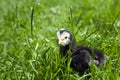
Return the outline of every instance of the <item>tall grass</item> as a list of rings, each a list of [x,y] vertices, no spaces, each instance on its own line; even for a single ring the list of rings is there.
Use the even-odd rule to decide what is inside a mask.
[[[60,1],[54,0],[22,0],[18,1],[14,0],[13,1],[9,0],[1,0],[0,3],[0,59],[0,80],[9,80],[13,79],[18,80],[84,80],[86,76],[91,75],[90,80],[120,80],[120,63],[119,65],[120,59],[120,53],[119,55],[120,47],[120,8],[120,0],[105,0],[107,1],[101,0],[100,1],[94,0],[86,0],[82,1],[78,0],[58,0]],[[80,45],[95,47],[104,52],[106,56],[106,61],[102,68],[98,69],[93,65],[91,68],[91,74],[85,74],[82,76],[76,71],[70,68],[70,63],[71,59],[70,57],[66,58],[61,56],[59,53],[59,47],[56,42],[56,33],[60,28],[64,28],[68,29],[72,31],[76,39],[77,44]],[[68,59],[67,64],[66,63],[66,59]],[[67,53],[71,54],[70,52]]]

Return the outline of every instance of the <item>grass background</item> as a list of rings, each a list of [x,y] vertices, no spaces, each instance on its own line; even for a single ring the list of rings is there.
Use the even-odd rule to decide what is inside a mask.
[[[70,60],[66,66],[65,63],[65,58],[60,57],[59,52],[59,47],[56,43],[56,33],[60,28],[64,28],[68,29],[75,35],[76,39],[78,45],[81,45],[95,47],[99,49],[105,53],[106,57],[106,62],[101,69],[95,68],[97,67],[92,67],[91,72],[91,76],[90,80],[120,80],[120,52],[119,54],[120,48],[120,0],[64,0],[0,0],[0,79],[3,80],[59,80],[79,80],[84,79],[86,75],[80,76],[78,72],[75,71],[70,68]]]

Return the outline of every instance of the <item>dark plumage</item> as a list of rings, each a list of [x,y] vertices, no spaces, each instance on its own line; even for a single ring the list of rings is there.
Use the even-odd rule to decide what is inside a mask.
[[[84,50],[79,51],[79,50],[73,54],[72,57],[71,63],[71,67],[80,72],[80,74],[82,74],[90,67],[91,61],[91,57],[88,51]]]
[[[94,49],[87,47],[81,46],[77,46],[73,36],[71,32],[67,30],[63,29],[61,29],[61,30],[57,32],[58,42],[58,43],[60,46],[60,52],[64,57],[69,49],[72,53],[71,59],[72,57],[71,63],[71,67],[83,74],[86,70],[90,67],[92,58],[91,58],[92,56],[94,60],[94,64],[99,67],[100,66],[104,63],[104,54],[100,51],[96,49]]]

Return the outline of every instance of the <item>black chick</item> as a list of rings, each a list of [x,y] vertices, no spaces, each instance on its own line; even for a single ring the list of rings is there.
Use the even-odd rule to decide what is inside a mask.
[[[68,30],[64,29],[60,29],[57,33],[58,43],[60,46],[60,53],[64,56],[66,55],[68,50],[71,50],[72,54],[71,59],[72,57],[71,63],[71,67],[75,69],[76,70],[77,70],[81,73],[83,73],[89,68],[91,64],[91,59],[92,61],[91,57],[93,57],[94,61],[94,64],[99,67],[100,66],[104,63],[104,54],[98,50],[97,49],[93,49],[88,47],[81,46],[77,46],[73,36],[71,32]]]

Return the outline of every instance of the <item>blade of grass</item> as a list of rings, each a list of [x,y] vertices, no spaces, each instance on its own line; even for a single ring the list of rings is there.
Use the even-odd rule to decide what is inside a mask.
[[[74,33],[73,30],[74,32],[73,26],[74,28],[73,19],[73,14],[72,7],[70,7],[70,31],[71,29],[72,33]]]
[[[33,15],[34,17],[34,6],[32,6],[31,9],[31,35],[33,39],[33,32],[34,20]]]

